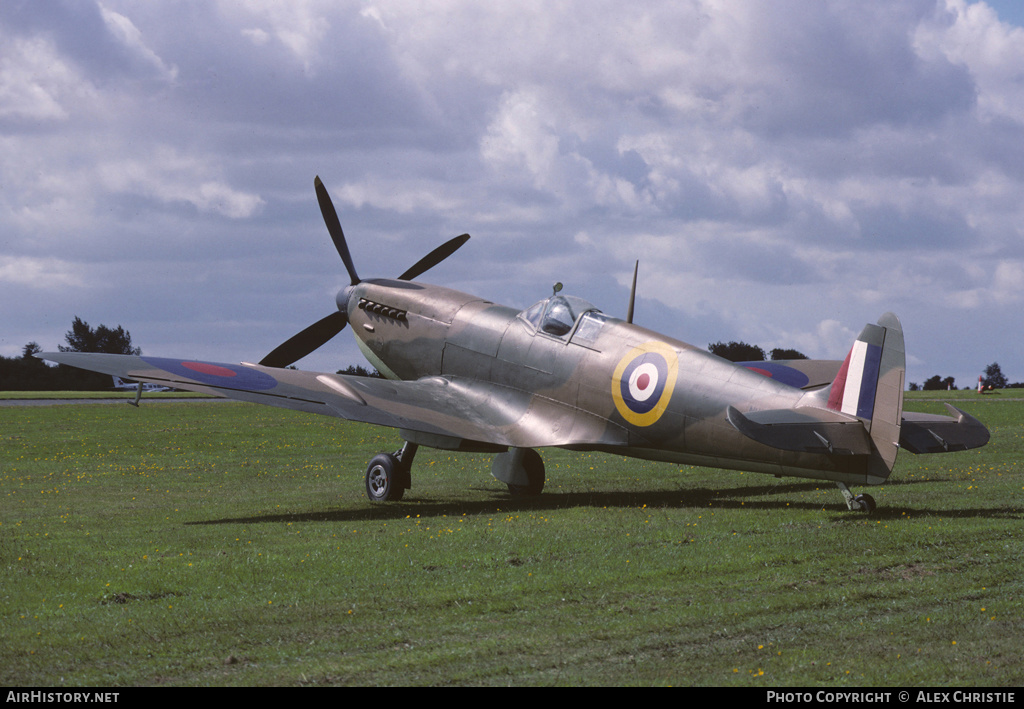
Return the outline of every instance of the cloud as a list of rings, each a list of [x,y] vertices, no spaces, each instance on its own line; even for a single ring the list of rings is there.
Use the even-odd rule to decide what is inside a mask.
[[[178,69],[172,65],[167,65],[147,44],[141,32],[128,17],[108,9],[100,2],[98,6],[103,20],[112,34],[121,42],[130,53],[141,61],[153,67],[164,80],[172,81],[177,77]]]
[[[14,257],[0,255],[0,284],[13,285],[39,290],[68,287],[83,287],[86,283],[86,276],[76,264],[53,258],[43,258]]]
[[[221,12],[243,22],[254,22],[263,26],[243,28],[242,33],[259,45],[264,45],[272,38],[278,42],[300,62],[308,75],[324,54],[320,46],[331,28],[331,22],[328,17],[332,9],[337,9],[337,4],[303,0],[282,4],[262,2],[255,0],[244,0],[237,3],[219,3]]]
[[[95,90],[77,71],[60,57],[52,43],[41,37],[12,37],[0,28],[0,120],[15,119],[22,121],[64,121],[70,116],[64,105],[67,101],[94,100]]]
[[[1007,261],[997,264],[992,278],[991,299],[997,303],[1015,305],[1024,301],[1024,263]]]
[[[890,309],[902,315],[910,347],[956,359],[965,379],[973,366],[1024,348],[1001,324],[1017,316],[1024,270],[1024,80],[1024,30],[1002,22],[985,3],[956,0],[742,3],[696,0],[628,6],[604,0],[480,4],[469,0],[269,3],[231,0],[173,5],[108,0],[67,4],[5,3],[0,9],[0,231],[6,264],[50,262],[49,271],[91,277],[74,263],[131,258],[149,273],[147,312],[180,317],[182,338],[229,359],[237,349],[261,349],[235,327],[222,346],[188,334],[185,316],[248,322],[259,313],[264,350],[324,315],[344,277],[318,213],[310,182],[319,173],[335,197],[360,273],[394,275],[446,238],[468,230],[475,239],[428,277],[500,301],[526,305],[547,292],[553,279],[612,312],[624,301],[634,259],[641,259],[639,299],[667,333],[698,343],[739,338],[833,356],[863,323]],[[964,347],[945,347],[951,320]],[[310,358],[329,368],[338,348]],[[347,333],[335,346],[358,360]]]
[[[1024,28],[1011,26],[1000,22],[994,10],[983,2],[968,3],[964,0],[945,0],[944,8],[937,12],[932,22],[923,23],[916,28],[914,39],[915,48],[924,56],[942,55],[952,63],[963,67],[970,73],[982,118],[988,119],[999,118],[1019,123],[1024,119],[1024,97],[1020,91],[1023,75],[1020,67],[1024,64]]]
[[[145,159],[116,160],[97,164],[96,176],[108,193],[126,193],[155,199],[163,203],[186,202],[204,212],[216,213],[230,218],[241,219],[253,216],[265,202],[258,195],[246,193],[232,188],[223,182],[209,177],[215,171],[204,165],[201,160],[181,155],[173,148],[158,146],[155,152]]]

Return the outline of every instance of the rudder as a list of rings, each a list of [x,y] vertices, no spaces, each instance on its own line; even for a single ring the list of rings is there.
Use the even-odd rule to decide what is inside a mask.
[[[866,325],[854,343],[830,388],[827,408],[859,418],[868,431],[877,455],[872,455],[867,472],[873,482],[882,482],[888,477],[894,464],[899,447],[906,359],[903,333],[899,319],[893,313],[886,313],[874,324]]]

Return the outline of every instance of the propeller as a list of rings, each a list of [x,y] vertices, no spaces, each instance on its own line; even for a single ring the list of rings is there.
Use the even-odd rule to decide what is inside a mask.
[[[264,366],[282,368],[288,366],[316,350],[343,330],[348,323],[347,312],[339,309],[298,333],[280,345],[262,359],[259,364]],[[339,219],[330,197],[318,175],[314,183],[320,209],[329,233],[350,277],[351,286],[357,286],[361,281],[355,269]],[[462,234],[436,248],[399,276],[398,280],[412,280],[450,256],[470,238],[469,234]]]
[[[398,280],[412,280],[439,263],[455,252],[459,248],[470,238],[470,234],[463,234],[452,239],[436,248],[398,277]]]
[[[317,198],[326,226],[334,244],[346,267],[351,279],[351,285],[357,285],[360,281],[355,269],[337,214],[329,195],[318,175],[314,181]]]
[[[631,288],[628,305],[626,322],[632,324],[633,320],[635,299],[639,260],[637,260],[635,264]]]
[[[308,327],[277,347],[259,362],[262,366],[282,368],[286,367],[317,349],[342,331],[347,324],[347,314],[341,311],[336,311]]]

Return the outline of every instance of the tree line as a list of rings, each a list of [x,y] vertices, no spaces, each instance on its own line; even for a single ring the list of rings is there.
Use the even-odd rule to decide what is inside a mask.
[[[981,386],[986,390],[995,390],[1007,388],[1024,388],[1024,382],[1010,383],[1001,370],[1000,366],[996,361],[985,367],[981,376]],[[908,387],[910,391],[956,390],[955,378],[951,376],[943,377],[939,375],[934,375],[924,381],[923,385],[913,382],[909,383]],[[974,389],[978,383],[970,383],[961,389]]]
[[[794,349],[773,348],[768,354],[761,347],[743,342],[731,341],[727,343],[719,342],[709,344],[708,349],[711,353],[733,362],[767,361],[769,354],[772,361],[808,359],[806,355]]]
[[[113,383],[110,376],[63,365],[51,365],[34,356],[44,351],[37,342],[30,342],[24,346],[20,357],[0,357],[0,391],[87,391],[112,389]],[[57,346],[61,352],[90,352],[129,355],[142,355],[141,348],[133,345],[130,333],[121,326],[112,328],[102,324],[94,328],[76,315],[69,331],[65,335],[65,344]],[[381,377],[376,369],[353,365],[337,373],[359,376]]]
[[[52,366],[34,356],[43,351],[37,342],[30,342],[23,347],[21,357],[0,357],[0,391],[72,391],[112,389],[112,380],[110,376],[62,365]],[[120,326],[112,328],[102,324],[94,328],[76,315],[69,331],[65,335],[66,345],[57,345],[61,352],[96,352],[116,354],[141,354],[141,349],[132,345],[130,333]]]

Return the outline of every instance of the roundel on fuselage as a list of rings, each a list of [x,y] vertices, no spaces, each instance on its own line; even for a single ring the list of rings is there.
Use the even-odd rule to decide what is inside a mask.
[[[611,390],[616,409],[627,422],[639,426],[650,426],[660,419],[667,407],[672,395],[678,371],[678,356],[672,348],[660,342],[652,341],[633,349],[619,361],[612,378]]]

